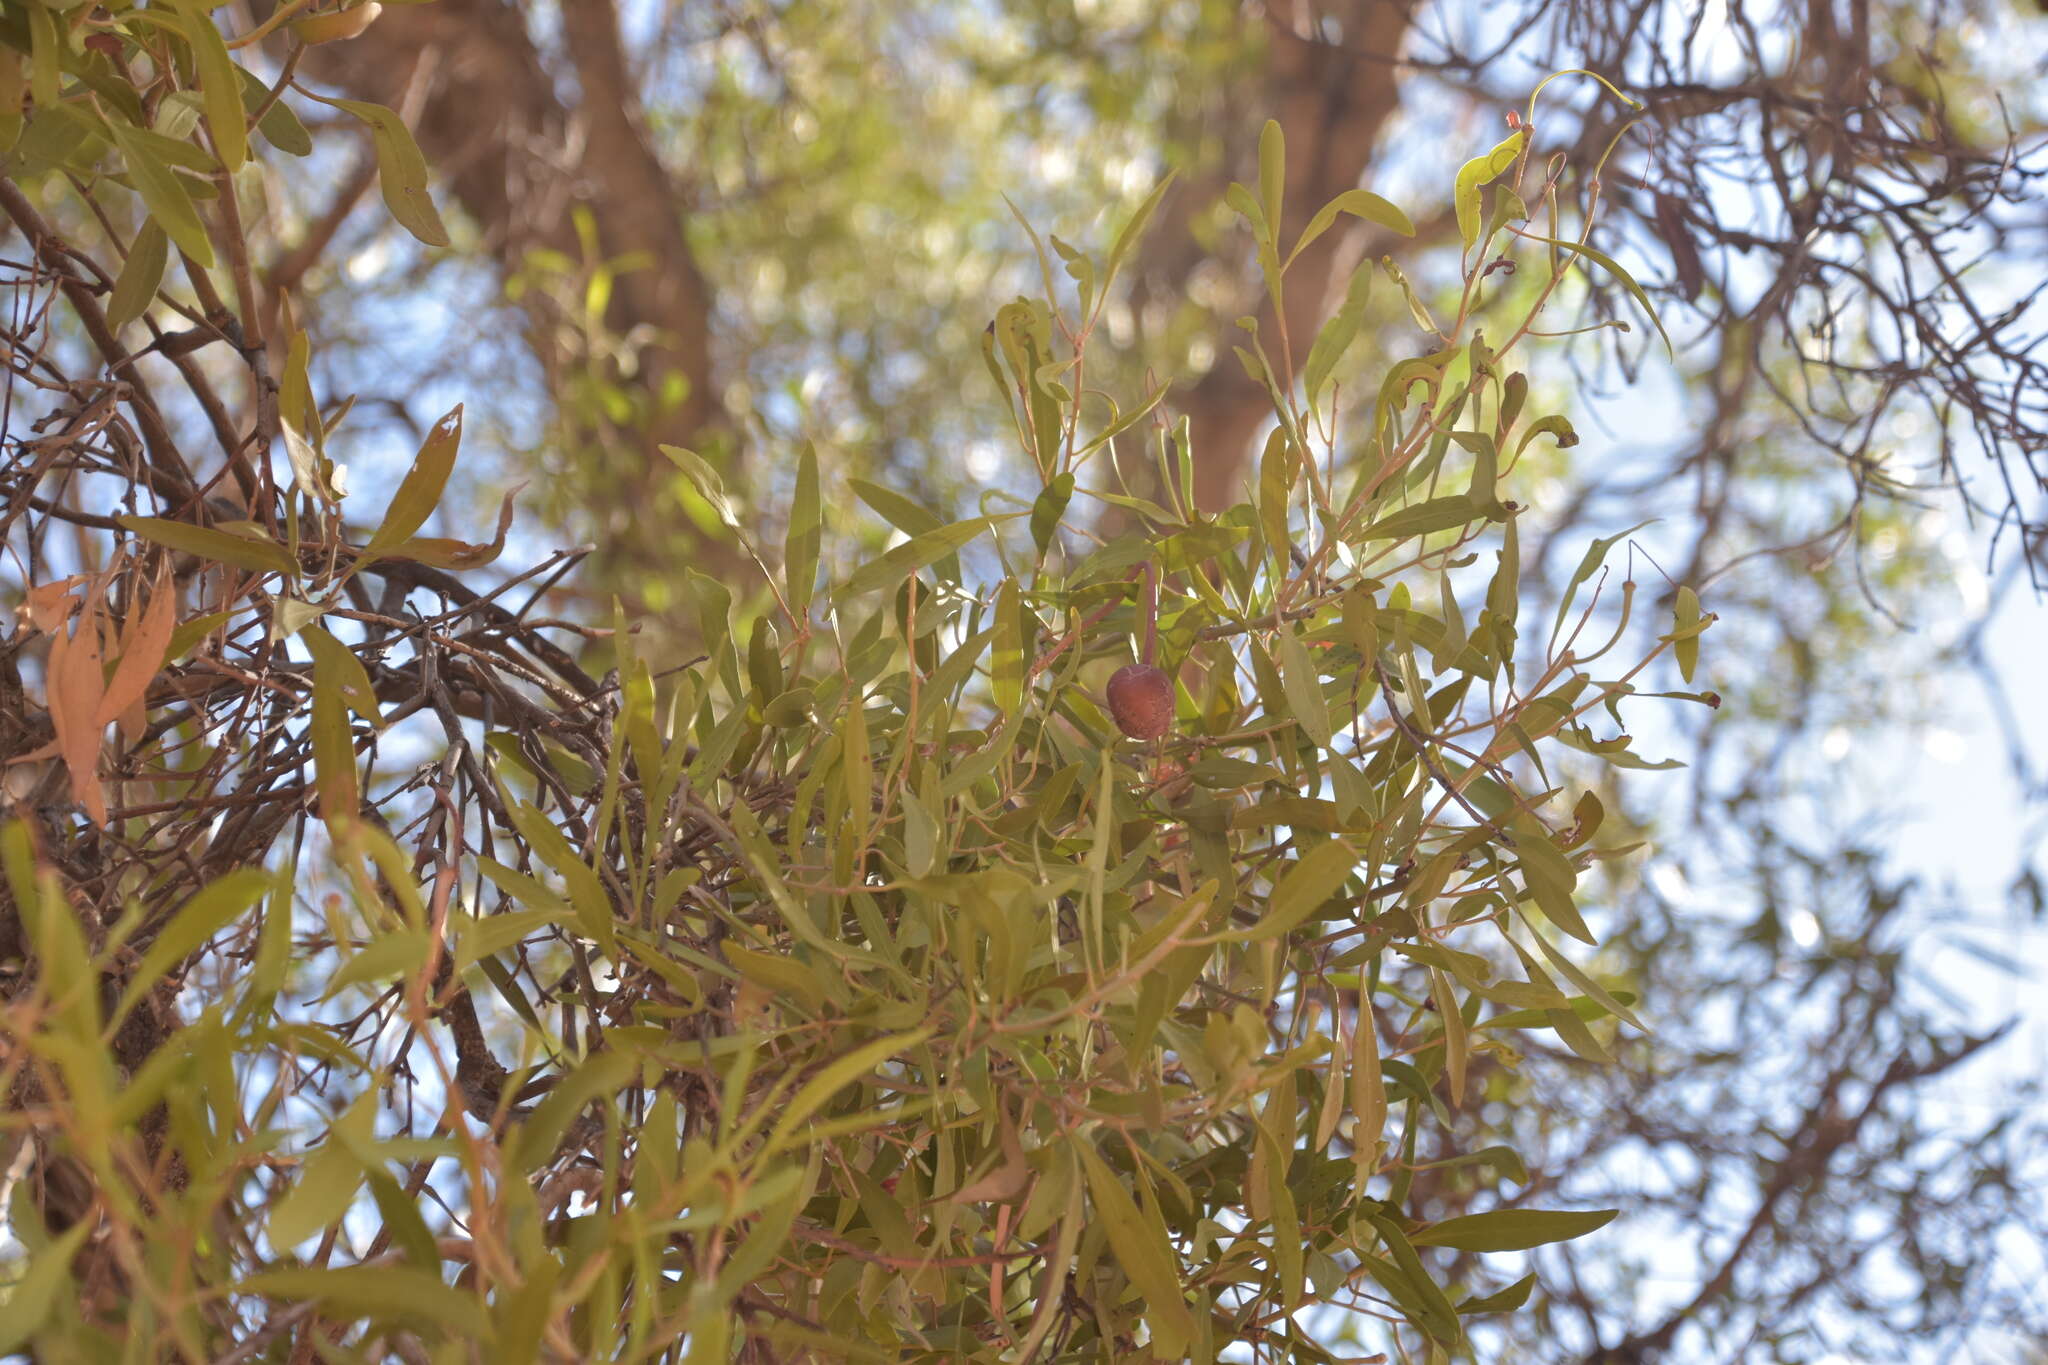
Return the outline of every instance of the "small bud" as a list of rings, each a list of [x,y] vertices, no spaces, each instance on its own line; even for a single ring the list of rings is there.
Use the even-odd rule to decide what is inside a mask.
[[[1701,700],[1712,709],[1719,709],[1722,703],[1722,696],[1717,691],[1706,691],[1701,694]]]
[[[1128,737],[1141,740],[1157,739],[1170,731],[1174,720],[1174,684],[1162,670],[1148,665],[1132,664],[1119,669],[1110,679],[1106,691],[1110,713],[1120,730]]]

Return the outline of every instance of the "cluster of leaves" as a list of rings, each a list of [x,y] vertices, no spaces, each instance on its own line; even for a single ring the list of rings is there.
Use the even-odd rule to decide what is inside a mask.
[[[1463,169],[1452,191],[1466,269],[1457,315],[1438,322],[1391,261],[1362,268],[1292,384],[1294,339],[1249,328],[1238,358],[1271,395],[1275,422],[1247,500],[1214,517],[1188,505],[1198,454],[1150,395],[1123,407],[1082,379],[1111,281],[1138,248],[1156,194],[1098,260],[1057,238],[1039,249],[1047,296],[1000,309],[984,350],[1041,491],[948,525],[902,492],[853,486],[904,538],[846,574],[823,572],[826,472],[805,448],[777,555],[701,458],[670,450],[693,496],[762,572],[757,586],[692,574],[696,655],[658,667],[621,613],[608,627],[541,620],[499,599],[561,564],[470,587],[505,546],[511,505],[488,540],[423,538],[458,457],[461,409],[435,426],[381,515],[354,525],[336,462],[348,403],[317,400],[304,333],[285,325],[275,386],[242,223],[255,132],[289,153],[296,45],[274,83],[255,82],[200,3],[141,8],[32,5],[0,26],[0,73],[28,96],[0,198],[34,255],[27,287],[65,298],[75,336],[42,309],[13,337],[11,380],[59,431],[16,443],[8,516],[79,529],[93,562],[25,588],[27,626],[8,649],[9,764],[53,763],[14,803],[0,912],[9,1220],[28,1257],[7,1293],[0,1345],[54,1358],[307,1359],[1216,1359],[1232,1348],[1336,1360],[1294,1317],[1315,1304],[1388,1319],[1402,1347],[1440,1359],[1467,1346],[1464,1318],[1521,1307],[1534,1278],[1498,1285],[1464,1253],[1513,1252],[1590,1233],[1614,1214],[1541,1206],[1513,1152],[1493,1143],[1422,1162],[1532,1031],[1597,1061],[1635,996],[1583,968],[1559,938],[1595,940],[1579,902],[1605,812],[1558,768],[1565,749],[1639,767],[1626,733],[1595,735],[1667,652],[1689,683],[1710,615],[1681,587],[1668,631],[1643,639],[1629,581],[1612,611],[1574,603],[1614,542],[1595,543],[1542,636],[1521,632],[1518,504],[1503,494],[1532,440],[1573,441],[1566,418],[1533,415],[1515,359],[1553,295],[1586,266],[1624,275],[1575,233],[1525,128]],[[258,395],[253,439],[224,430],[216,478],[202,479],[119,335],[171,312],[229,343]],[[1268,124],[1257,186],[1231,188],[1276,296],[1292,260],[1345,212],[1402,229],[1396,206],[1354,190],[1281,241],[1284,146]],[[1403,292],[1428,345],[1349,409],[1333,381],[1376,279]],[[1121,736],[1097,690],[1137,639],[1176,681],[1175,733],[1142,745]],[[371,129],[391,211],[424,241],[441,231],[411,139],[389,111],[342,103]],[[1431,1223],[1411,1211],[1419,1172],[1480,1165],[1526,1188],[1489,1209]],[[76,246],[43,220],[28,192],[75,194],[112,246]],[[1542,278],[1531,303],[1499,316],[1497,274]],[[161,342],[205,412],[214,379]],[[77,507],[79,490],[114,485],[127,515]],[[602,680],[549,637],[566,631],[609,668]],[[1124,529],[1095,541],[1082,526],[1107,507]],[[168,284],[173,245],[195,304]],[[94,373],[67,377],[81,336]]]

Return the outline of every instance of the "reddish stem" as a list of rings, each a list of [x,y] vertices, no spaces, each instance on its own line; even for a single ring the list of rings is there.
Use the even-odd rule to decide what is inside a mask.
[[[1145,634],[1141,660],[1142,664],[1148,667],[1155,666],[1157,635],[1158,597],[1155,565],[1148,561],[1143,565]]]

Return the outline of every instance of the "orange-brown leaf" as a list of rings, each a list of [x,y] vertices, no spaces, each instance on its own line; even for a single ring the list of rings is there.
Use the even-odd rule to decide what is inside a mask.
[[[105,724],[97,719],[106,692],[101,666],[102,651],[98,594],[88,594],[75,629],[68,635],[60,628],[53,638],[48,667],[48,703],[60,755],[69,773],[73,795],[97,825],[106,824],[107,806],[96,772]]]
[[[27,590],[26,600],[18,611],[32,628],[40,633],[53,634],[59,631],[79,604],[72,598],[73,589],[87,577],[76,575],[55,582],[31,587]]]
[[[139,613],[132,614],[123,635],[122,653],[97,712],[98,723],[103,726],[139,705],[163,664],[166,650],[176,626],[176,597],[161,571],[152,585],[148,605]]]

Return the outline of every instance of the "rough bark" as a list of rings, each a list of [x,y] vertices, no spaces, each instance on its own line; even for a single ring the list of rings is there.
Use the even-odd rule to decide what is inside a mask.
[[[1269,49],[1258,92],[1263,108],[1240,115],[1253,128],[1267,116],[1278,121],[1286,137],[1288,174],[1280,236],[1291,244],[1314,213],[1337,194],[1357,186],[1376,153],[1381,131],[1400,103],[1396,59],[1408,34],[1415,6],[1405,0],[1356,0],[1342,7],[1278,0],[1268,7]],[[1233,502],[1256,433],[1271,411],[1263,389],[1242,371],[1231,348],[1241,335],[1226,321],[1211,369],[1182,396],[1179,406],[1190,420],[1195,453],[1195,499],[1200,508],[1216,512]],[[1257,314],[1270,361],[1291,371],[1305,361],[1309,344],[1330,309],[1339,263],[1357,256],[1355,234],[1331,230],[1313,244],[1290,266],[1285,287],[1284,332],[1269,301]],[[1343,42],[1330,43],[1317,34],[1313,24],[1326,16],[1343,23]],[[1255,183],[1256,168],[1236,176]]]
[[[359,39],[312,50],[308,63],[315,75],[363,98],[398,107],[414,79],[425,82],[414,134],[460,209],[476,224],[492,257],[508,275],[541,246],[580,259],[575,210],[588,208],[603,258],[639,257],[642,266],[619,275],[604,321],[611,334],[636,340],[633,372],[616,377],[651,402],[646,416],[631,429],[606,428],[598,441],[609,467],[589,498],[613,560],[660,554],[653,541],[673,534],[677,519],[645,517],[670,469],[656,448],[663,443],[698,446],[718,421],[710,337],[711,291],[685,236],[682,188],[648,136],[638,82],[627,61],[613,0],[579,0],[560,9],[566,72],[556,73],[535,43],[523,6],[501,0],[441,0],[430,6],[393,6]],[[551,384],[567,385],[578,362],[558,342],[560,322],[543,292],[528,293],[528,340]],[[685,392],[673,406],[652,403],[679,375]]]

